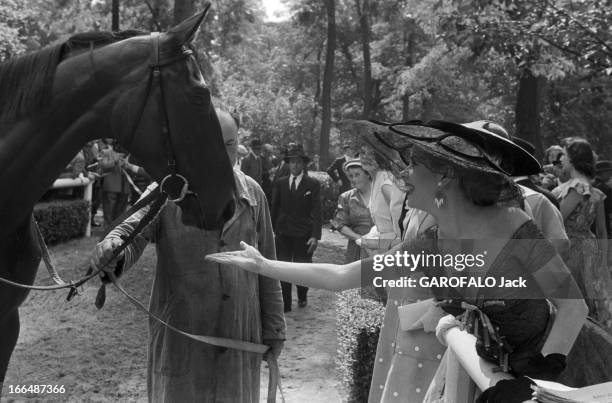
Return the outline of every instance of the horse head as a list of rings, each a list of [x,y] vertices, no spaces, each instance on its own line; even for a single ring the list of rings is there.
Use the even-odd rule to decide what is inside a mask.
[[[211,99],[211,95],[191,46],[195,34],[209,7],[205,11],[195,15],[164,33],[132,37],[67,59],[90,58],[89,62],[82,62],[75,67],[90,69],[90,86],[108,91],[107,102],[99,101],[92,108],[99,108],[97,115],[109,115],[108,124],[97,128],[98,134],[92,137],[114,137],[136,157],[138,161],[160,185],[165,193],[181,207],[183,223],[211,230],[219,229],[232,214],[234,179],[231,165],[226,153],[220,126]],[[56,77],[56,88],[65,88],[69,66],[60,63]]]

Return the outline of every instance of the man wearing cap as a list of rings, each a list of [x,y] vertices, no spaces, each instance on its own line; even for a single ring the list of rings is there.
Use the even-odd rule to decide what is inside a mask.
[[[261,156],[262,146],[261,140],[256,138],[251,141],[250,145],[251,151],[246,157],[242,159],[241,164],[241,171],[252,178],[261,186],[262,184],[264,168],[263,157]]]
[[[350,145],[345,144],[342,148],[344,154],[333,162],[326,171],[330,176],[340,187],[340,194],[352,188],[351,187],[350,182],[345,173],[343,169],[344,164],[350,159],[354,158],[354,153]]]
[[[321,212],[320,185],[317,180],[308,176],[305,168],[310,159],[305,154],[302,146],[298,144],[292,144],[287,151],[284,160],[288,165],[290,174],[279,179],[275,182],[272,200],[272,221],[276,237],[276,248],[278,260],[293,262],[312,262],[312,256],[321,237]],[[287,282],[281,282],[285,312],[291,311],[292,305],[292,284]],[[298,306],[304,308],[307,304],[307,287],[297,286],[298,294]]]
[[[612,189],[608,184],[612,176],[612,161],[606,160],[602,160],[595,163],[596,176],[592,185],[602,191],[606,196],[604,203],[604,212],[606,220],[605,220],[608,237],[611,238],[612,216]]]

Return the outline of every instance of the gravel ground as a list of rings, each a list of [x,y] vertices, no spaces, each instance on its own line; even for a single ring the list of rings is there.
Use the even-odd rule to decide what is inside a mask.
[[[146,356],[147,318],[112,287],[107,288],[106,306],[100,312],[93,306],[99,282],[93,281],[84,287],[80,296],[69,302],[64,301],[67,293],[63,291],[45,292],[33,290],[21,308],[21,332],[4,384],[2,398],[9,402],[32,401],[100,401],[146,401]],[[287,403],[316,402],[334,403],[342,401],[342,392],[338,382],[334,362],[337,346],[335,327],[335,293],[312,289],[309,293],[309,305],[302,309],[296,308],[287,315],[288,334],[285,349],[280,358],[282,382]],[[72,241],[51,248],[51,254],[64,279],[79,278],[96,241],[95,237]],[[155,250],[149,246],[138,264],[126,274],[122,282],[129,292],[143,302],[147,301],[154,272]],[[324,230],[323,239],[315,255],[315,260],[340,263],[343,259],[345,242],[341,236]],[[10,386],[36,384],[64,385],[64,394],[42,394],[10,395]],[[36,284],[50,284],[45,268],[41,266]],[[267,392],[267,370],[262,371],[262,402]]]

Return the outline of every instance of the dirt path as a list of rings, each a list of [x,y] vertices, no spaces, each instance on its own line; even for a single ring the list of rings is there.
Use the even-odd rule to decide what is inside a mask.
[[[2,393],[3,401],[146,401],[146,353],[147,319],[114,289],[108,287],[106,305],[100,312],[93,306],[98,284],[92,281],[74,301],[65,302],[66,292],[32,292],[21,309],[21,334],[11,362]],[[309,293],[309,307],[297,309],[287,315],[288,335],[285,349],[280,359],[283,386],[287,403],[317,402],[336,403],[342,400],[334,365],[337,343],[335,328],[335,293],[311,289]],[[51,253],[64,278],[76,278],[81,274],[76,268],[84,266],[95,243],[95,237],[69,242],[52,248]],[[126,274],[123,284],[130,293],[142,301],[147,301],[155,263],[154,247],[148,247],[138,264]],[[324,229],[324,237],[315,256],[319,261],[340,262],[343,258],[343,239],[339,236]],[[55,395],[44,394],[9,395],[10,385],[45,384],[64,385],[66,393]],[[50,284],[45,268],[40,268],[36,284]],[[267,390],[267,370],[262,372],[262,402]]]

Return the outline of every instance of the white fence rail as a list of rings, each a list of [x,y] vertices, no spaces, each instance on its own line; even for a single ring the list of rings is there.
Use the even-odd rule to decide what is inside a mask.
[[[474,402],[476,396],[481,392],[494,385],[499,381],[505,379],[513,379],[512,375],[501,372],[494,372],[495,364],[486,361],[477,355],[476,348],[476,337],[457,327],[451,327],[440,335],[446,343],[448,348],[445,354],[446,366],[442,365],[440,369],[444,372],[445,381],[444,402],[453,403],[463,402],[467,403]]]
[[[84,192],[83,199],[89,202],[88,214],[87,219],[87,224],[85,232],[85,236],[91,236],[91,211],[92,189],[94,181],[86,177],[81,174],[76,178],[61,178],[56,180],[53,184],[51,188],[56,189],[79,187],[85,187]]]

